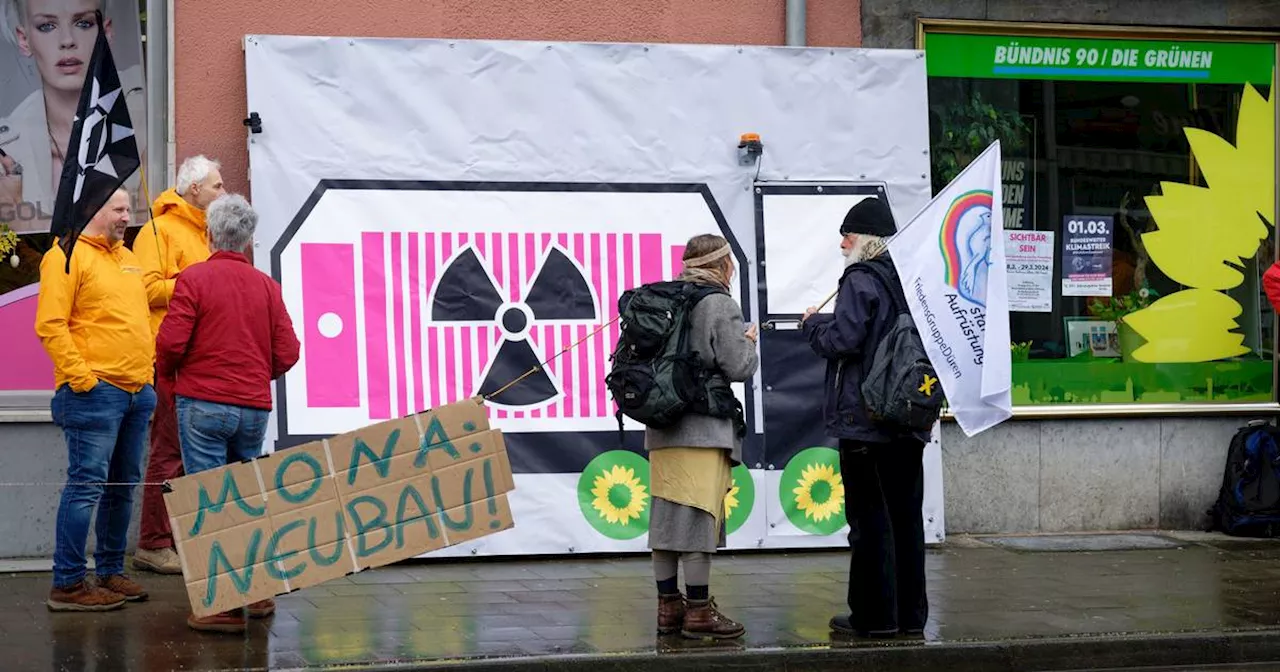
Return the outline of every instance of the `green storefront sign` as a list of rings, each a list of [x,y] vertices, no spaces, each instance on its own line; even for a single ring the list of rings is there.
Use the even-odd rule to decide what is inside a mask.
[[[1248,83],[1269,87],[1275,62],[1275,45],[1271,43],[1246,43],[1029,37],[927,33],[925,44],[928,76],[944,77],[1204,83]]]

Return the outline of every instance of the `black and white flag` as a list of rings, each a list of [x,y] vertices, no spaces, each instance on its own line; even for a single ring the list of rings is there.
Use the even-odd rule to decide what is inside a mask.
[[[140,167],[141,161],[133,127],[119,76],[104,30],[101,12],[97,16],[99,30],[78,104],[57,193],[50,230],[66,254],[68,273],[72,250],[78,237],[88,223],[118,188]]]

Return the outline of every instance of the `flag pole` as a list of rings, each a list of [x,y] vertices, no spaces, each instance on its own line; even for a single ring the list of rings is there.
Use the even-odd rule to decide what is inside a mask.
[[[835,297],[839,290],[839,286],[831,292],[828,296],[816,309],[816,311],[820,311]]]
[[[156,242],[158,255],[162,254],[160,243],[158,236],[158,228],[154,221],[154,214],[152,208],[152,202],[149,195],[149,190],[145,165],[145,161],[139,163],[141,185],[144,201],[146,205],[148,213],[148,222],[153,230]],[[167,269],[167,259],[163,259],[163,264],[162,273],[163,275],[163,269]]]
[[[913,215],[902,228],[897,228],[894,234],[885,239],[886,246],[898,237],[901,233],[918,219],[919,215],[929,208],[939,199],[941,195],[950,185],[950,183],[932,197],[929,202]],[[998,139],[990,144],[950,181],[953,183],[968,173],[970,169],[982,159],[987,154],[999,146],[1000,142]]]
[[[969,171],[970,167],[977,163],[978,161],[995,147],[999,145],[999,141],[996,140],[966,166],[953,180],[958,179]],[[901,228],[896,229],[894,233],[885,239],[886,245],[895,239],[918,218],[914,216]],[[838,287],[816,308],[815,312],[820,311],[835,297],[839,289]],[[933,204],[937,200],[939,195],[936,195],[919,211],[922,212]]]

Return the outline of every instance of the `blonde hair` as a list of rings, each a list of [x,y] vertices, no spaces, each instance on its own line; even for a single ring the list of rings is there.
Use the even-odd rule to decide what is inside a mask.
[[[16,31],[19,27],[25,27],[29,0],[3,0],[4,4],[3,12],[0,12],[0,28],[3,32],[6,40],[14,46],[18,46]],[[104,23],[108,17],[106,5],[108,0],[96,0],[98,5],[97,9],[102,12]]]

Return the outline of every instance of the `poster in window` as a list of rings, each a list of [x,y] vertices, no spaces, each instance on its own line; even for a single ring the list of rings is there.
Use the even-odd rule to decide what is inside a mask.
[[[1112,296],[1112,262],[1114,227],[1114,218],[1110,216],[1069,215],[1063,219],[1062,296]]]
[[[1009,308],[1010,312],[1052,312],[1054,257],[1054,243],[1055,233],[1051,231],[1006,231],[1006,256]]]
[[[48,232],[58,183],[75,113],[99,30],[105,31],[122,85],[122,96],[135,129],[139,152],[145,155],[145,96],[140,22],[137,3],[127,0],[31,0],[0,3],[0,140],[0,219],[18,234]],[[133,173],[125,183],[136,205],[140,173]],[[101,27],[96,16],[99,10],[103,16]]]

